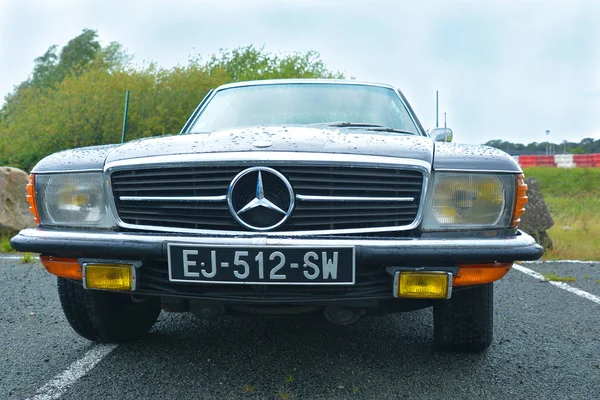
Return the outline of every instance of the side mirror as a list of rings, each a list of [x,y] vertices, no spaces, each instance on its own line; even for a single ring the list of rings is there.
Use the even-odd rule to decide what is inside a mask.
[[[433,137],[434,141],[443,142],[451,142],[453,138],[453,133],[451,129],[449,128],[434,128],[430,133],[431,137]]]

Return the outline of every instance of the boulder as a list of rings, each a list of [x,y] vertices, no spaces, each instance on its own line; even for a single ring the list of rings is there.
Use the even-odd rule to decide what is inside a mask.
[[[0,167],[0,233],[15,233],[22,229],[36,226],[33,215],[29,210],[29,206],[26,200],[26,187],[29,181],[28,174],[20,169],[9,167]]]
[[[527,195],[529,200],[525,208],[526,210],[522,217],[519,226],[520,229],[534,237],[539,244],[546,248],[552,248],[552,241],[546,231],[554,225],[554,221],[543,199],[539,184],[534,177],[525,178],[525,182],[528,186]]]

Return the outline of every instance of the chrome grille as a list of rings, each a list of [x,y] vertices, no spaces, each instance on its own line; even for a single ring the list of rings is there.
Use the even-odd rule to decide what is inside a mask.
[[[296,195],[296,204],[291,218],[275,230],[289,232],[350,230],[359,230],[373,228],[396,228],[410,226],[417,217],[422,193],[424,177],[420,170],[395,168],[309,165],[283,165],[270,166],[285,175],[291,184]],[[230,181],[247,166],[213,166],[198,165],[192,166],[130,169],[114,171],[110,176],[117,214],[125,226],[175,230],[179,228],[197,230],[248,231],[232,218],[225,199]]]

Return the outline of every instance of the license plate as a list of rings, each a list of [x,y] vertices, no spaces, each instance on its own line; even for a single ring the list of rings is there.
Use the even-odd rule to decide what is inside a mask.
[[[277,246],[248,247],[180,244],[170,243],[168,247],[168,257],[169,279],[173,282],[220,283],[235,284],[334,285],[352,285],[355,281],[355,256],[354,247],[294,247],[284,248]]]

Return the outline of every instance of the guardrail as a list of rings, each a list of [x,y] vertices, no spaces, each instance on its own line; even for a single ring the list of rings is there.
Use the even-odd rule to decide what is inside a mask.
[[[577,167],[600,167],[600,153],[595,154],[569,154],[547,155],[527,155],[513,156],[513,159],[520,164],[521,167],[536,167],[534,166],[545,167],[572,168]]]

